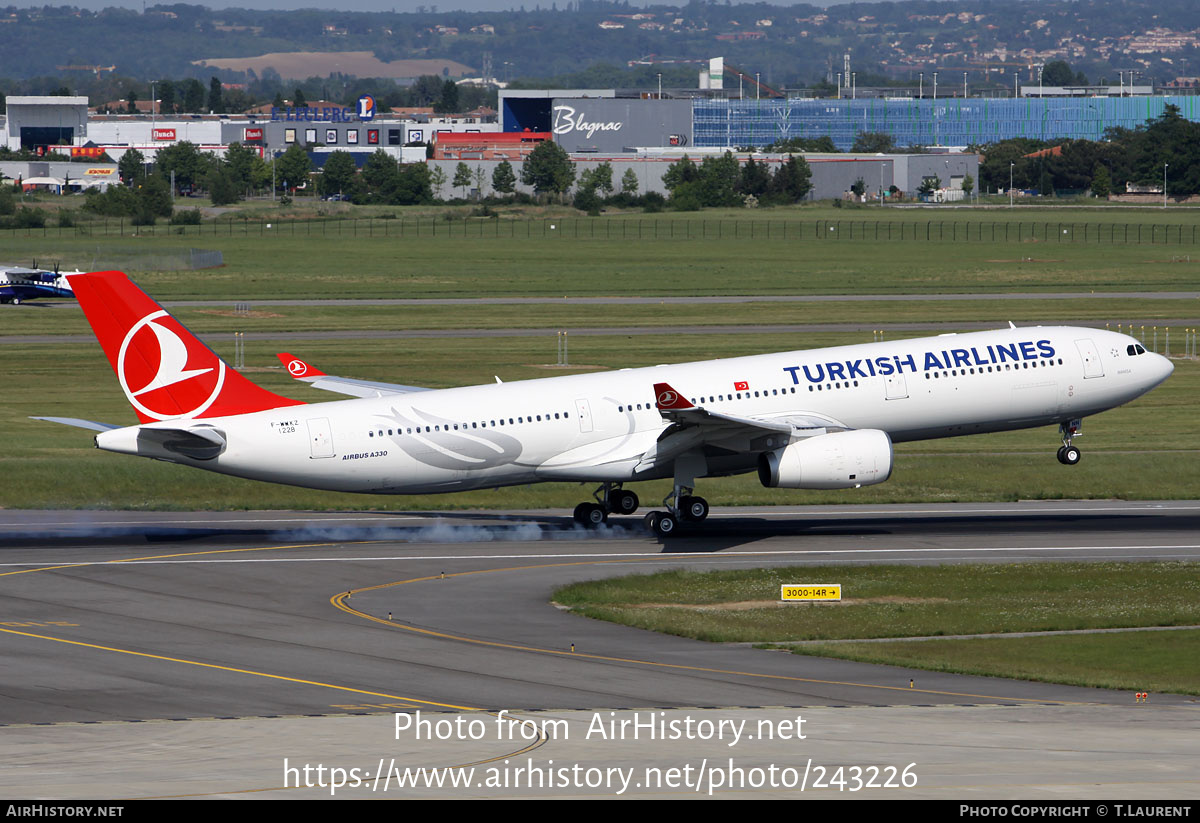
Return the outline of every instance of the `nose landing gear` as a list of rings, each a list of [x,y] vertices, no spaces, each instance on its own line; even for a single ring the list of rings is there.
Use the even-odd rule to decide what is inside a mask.
[[[1081,459],[1081,451],[1072,445],[1072,438],[1081,433],[1081,420],[1076,419],[1060,423],[1060,430],[1063,440],[1063,446],[1057,451],[1057,460],[1064,465],[1076,465]]]

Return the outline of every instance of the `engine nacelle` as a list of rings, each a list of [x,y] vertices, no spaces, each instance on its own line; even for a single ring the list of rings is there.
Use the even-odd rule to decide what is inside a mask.
[[[893,463],[893,448],[889,437],[884,431],[865,429],[830,433],[798,441],[780,449],[760,454],[758,468],[759,477],[763,486],[770,488],[811,489],[832,489],[853,488],[881,483],[889,479]]]

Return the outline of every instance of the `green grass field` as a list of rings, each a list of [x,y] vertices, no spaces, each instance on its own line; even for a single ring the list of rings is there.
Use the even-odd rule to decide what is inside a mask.
[[[1030,638],[992,638],[903,642],[880,644],[852,643],[791,647],[794,653],[956,673],[1020,679],[1141,692],[1165,692],[1200,695],[1200,631],[1182,630],[1165,632],[1142,631],[1107,635],[1083,635]]]
[[[788,646],[788,640],[829,640],[1200,625],[1200,565],[1193,563],[1057,563],[1051,564],[908,566],[830,566],[706,572],[672,571],[580,583],[556,590],[554,600],[580,615],[671,634],[718,642],[758,642],[804,654],[959,673],[1019,678],[1106,688],[1200,693],[1200,631],[1105,633],[1019,638],[986,638],[875,643],[833,642]],[[780,585],[796,583],[842,583],[844,599],[839,603],[779,604]]]
[[[606,306],[263,306],[246,316],[234,315],[233,302],[260,298],[755,294],[861,294],[950,292],[1195,290],[1200,260],[1190,246],[1022,242],[826,241],[782,239],[789,226],[847,217],[904,222],[1009,220],[1045,227],[1044,210],[854,210],[807,208],[754,212],[576,217],[562,210],[531,209],[519,215],[530,237],[475,236],[469,220],[443,221],[452,235],[386,236],[316,235],[300,220],[298,233],[220,234],[220,224],[203,226],[200,236],[159,232],[152,236],[63,236],[0,232],[0,259],[81,266],[123,249],[189,247],[221,249],[225,267],[193,272],[135,272],[135,281],[161,300],[198,298],[229,300],[229,307],[181,308],[179,317],[229,359],[233,352],[229,332],[508,328],[551,329],[662,327],[663,335],[571,336],[571,369],[556,369],[556,335],[473,338],[249,341],[249,376],[271,389],[312,403],[338,398],[288,381],[274,357],[275,351],[294,351],[330,373],[436,387],[527,379],[589,370],[685,361],[870,341],[873,324],[937,322],[950,332],[960,323],[1172,323],[1200,325],[1200,300],[1091,297],[1071,300],[883,301],[782,304]],[[0,507],[293,508],[446,508],[572,506],[591,491],[563,483],[446,496],[403,498],[339,495],[236,480],[174,466],[97,452],[87,432],[29,420],[30,415],[72,416],[118,423],[135,422],[97,345],[4,345],[0,411],[11,437],[0,463]],[[1053,460],[1059,437],[1050,429],[900,445],[891,482],[851,493],[764,490],[753,476],[705,481],[704,493],[715,505],[829,502],[967,501],[1036,498],[1191,498],[1200,493],[1200,428],[1195,411],[1200,372],[1195,361],[1181,360],[1168,383],[1134,403],[1085,422],[1082,464],[1066,469]],[[89,334],[76,308],[0,307],[0,335]],[[864,331],[807,334],[667,333],[672,327],[849,323]],[[661,221],[657,240],[575,240],[568,232],[609,222]],[[1195,220],[1191,211],[1104,210],[1103,220],[1184,226]],[[1098,220],[1093,211],[1055,211],[1055,224]],[[647,501],[666,495],[665,484],[646,484],[639,491]],[[1172,351],[1182,351],[1181,329],[1173,326]],[[548,219],[564,230],[537,234]],[[710,239],[694,237],[701,220]],[[724,240],[710,238],[719,222]]]
[[[491,296],[925,293],[1168,290],[1194,289],[1200,269],[1200,244],[1169,242],[1163,225],[1172,225],[1171,239],[1197,225],[1193,211],[1123,211],[1120,221],[1142,227],[1145,242],[1065,242],[1059,225],[1095,224],[1095,213],[1065,210],[1049,219],[1039,210],[961,210],[933,215],[920,210],[855,211],[848,220],[845,210],[804,207],[749,214],[745,211],[487,221],[425,219],[424,225],[441,227],[440,233],[399,234],[403,221],[373,221],[371,230],[351,234],[351,223],[296,222],[235,224],[231,235],[218,222],[181,236],[158,226],[155,234],[81,234],[71,231],[0,232],[0,258],[7,262],[93,269],[115,257],[127,261],[130,251],[196,247],[223,251],[225,267],[197,272],[129,271],[159,299],[218,298],[232,301],[276,297],[460,297]],[[946,230],[930,239],[875,240],[863,221],[905,227],[909,233],[933,223],[959,225],[954,241]],[[1009,240],[963,240],[967,224],[1002,221],[1026,229]],[[831,239],[814,239],[813,226],[840,226]],[[1106,225],[1117,219],[1104,211]]]

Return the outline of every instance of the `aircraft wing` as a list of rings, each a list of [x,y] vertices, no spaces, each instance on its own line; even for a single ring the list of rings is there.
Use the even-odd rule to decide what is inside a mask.
[[[362,380],[328,375],[305,361],[288,353],[278,353],[277,357],[292,377],[316,388],[355,397],[376,397],[425,391],[429,388]]]
[[[766,435],[796,435],[805,436],[843,428],[837,421],[815,415],[792,415],[779,419],[769,419],[737,416],[713,411],[694,405],[666,383],[659,383],[654,386],[657,408],[663,418],[684,427],[695,427],[706,431],[714,438],[723,438],[739,433],[755,437]]]
[[[816,415],[790,415],[785,418],[772,419],[745,417],[712,411],[695,405],[667,383],[656,383],[654,387],[657,409],[662,417],[673,424],[663,431],[654,446],[643,455],[637,469],[644,470],[699,447],[709,446],[734,452],[768,451],[783,447],[796,440],[842,430],[844,426],[833,420]]]

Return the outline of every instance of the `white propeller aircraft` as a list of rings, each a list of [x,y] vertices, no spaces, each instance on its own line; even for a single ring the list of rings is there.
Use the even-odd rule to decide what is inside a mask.
[[[383,494],[426,494],[549,481],[597,482],[596,502],[580,503],[574,515],[582,524],[599,525],[612,513],[633,514],[640,500],[624,483],[673,477],[674,491],[645,521],[661,537],[706,519],[709,504],[694,493],[696,479],[756,471],[764,487],[800,489],[858,488],[887,481],[893,466],[892,443],[1059,424],[1062,440],[1058,461],[1073,466],[1081,457],[1073,442],[1083,418],[1129,402],[1166,380],[1174,366],[1129,336],[1089,328],[1045,327],[1007,329],[437,390],[329,376],[292,355],[280,355],[293,377],[354,399],[307,405],[260,388],[235,371],[119,271],[71,275],[69,280],[141,424],[127,427],[70,418],[39,418],[95,430],[97,447],[242,477],[327,490]]]

